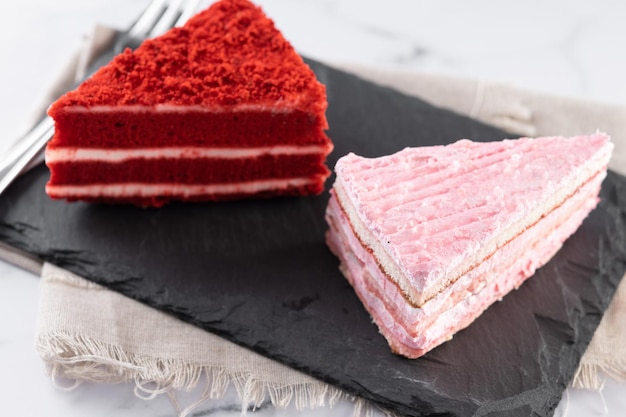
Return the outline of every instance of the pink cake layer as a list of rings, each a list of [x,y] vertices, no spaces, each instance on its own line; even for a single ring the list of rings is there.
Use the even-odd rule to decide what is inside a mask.
[[[545,212],[561,204],[608,161],[613,146],[604,133],[573,138],[549,137],[532,139],[526,138],[489,143],[477,143],[463,140],[447,146],[409,148],[392,155],[370,159],[350,154],[340,159],[335,168],[337,175],[334,189],[359,239],[368,246],[385,272],[401,289],[408,301],[418,308],[471,269],[477,266],[521,231],[537,222]]]
[[[349,221],[333,194],[327,212],[327,219],[331,226],[327,235],[327,241],[330,248],[341,259],[341,268],[394,352],[412,358],[419,357],[450,338],[455,333],[471,324],[485,309],[518,286],[556,253],[566,239],[573,234],[588,214],[596,205],[600,185],[605,175],[604,170],[588,182],[573,196],[501,248],[498,252],[419,308],[407,302],[397,285],[388,279],[387,275],[381,271],[376,260],[355,235]]]

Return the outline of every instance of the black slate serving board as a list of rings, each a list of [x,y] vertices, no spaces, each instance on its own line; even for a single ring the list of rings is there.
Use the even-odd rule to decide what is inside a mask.
[[[421,359],[409,360],[393,355],[337,267],[338,263],[324,243],[325,222],[323,216],[328,196],[246,201],[211,204],[174,204],[158,209],[59,202],[48,199],[43,190],[49,174],[43,165],[23,176],[0,199],[0,240],[110,288],[370,400],[397,413],[415,416],[511,416],[552,415],[626,268],[626,178],[610,172],[602,188],[602,202],[557,255],[528,282],[484,313],[473,325]],[[330,135],[336,145],[328,165],[333,166],[338,157],[351,151],[368,157],[387,154],[409,146],[444,144],[464,137],[481,141],[499,140],[511,135],[315,62],[310,63],[328,90]]]

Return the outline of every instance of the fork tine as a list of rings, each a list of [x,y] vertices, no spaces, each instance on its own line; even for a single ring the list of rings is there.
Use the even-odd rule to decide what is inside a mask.
[[[128,31],[128,37],[131,39],[145,38],[163,14],[167,7],[166,6],[167,0],[152,0],[141,15]]]
[[[166,11],[165,11],[148,36],[150,38],[158,36],[175,26],[182,26],[195,12],[198,6],[199,0],[171,0]]]
[[[196,11],[200,0],[190,0],[185,7],[181,13],[180,18],[176,21],[175,25],[176,27],[183,26]]]
[[[152,38],[160,35],[172,27],[177,20],[180,14],[181,4],[185,2],[185,0],[170,0],[169,4],[165,11],[160,18],[155,24],[153,28],[149,32],[148,38]]]

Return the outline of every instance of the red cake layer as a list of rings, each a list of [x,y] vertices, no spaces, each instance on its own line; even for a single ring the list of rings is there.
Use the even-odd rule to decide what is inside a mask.
[[[300,111],[286,112],[257,111],[219,112],[198,111],[180,112],[160,112],[134,111],[122,112],[117,110],[110,112],[99,111],[89,112],[66,112],[55,116],[56,127],[58,132],[48,146],[72,146],[110,148],[123,148],[169,146],[206,146],[217,147],[264,146],[282,144],[306,145],[315,144],[326,146],[329,153],[331,145],[323,131],[326,127],[325,120]]]
[[[267,155],[255,158],[237,159],[200,158],[196,159],[134,159],[119,163],[104,163],[95,161],[73,162],[63,162],[51,164],[51,176],[49,184],[54,185],[73,184],[78,185],[112,183],[126,183],[132,178],[132,182],[147,183],[205,184],[222,183],[235,183],[252,181],[262,179],[283,179],[318,176],[326,178],[330,173],[322,163],[325,156],[315,155],[275,156]]]

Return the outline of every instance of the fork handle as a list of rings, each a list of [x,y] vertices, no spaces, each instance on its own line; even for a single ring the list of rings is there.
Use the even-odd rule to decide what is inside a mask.
[[[54,131],[54,122],[48,115],[18,142],[20,145],[13,149],[0,164],[0,194],[2,194],[5,190],[24,169],[42,152],[45,147],[47,142],[52,138]]]

